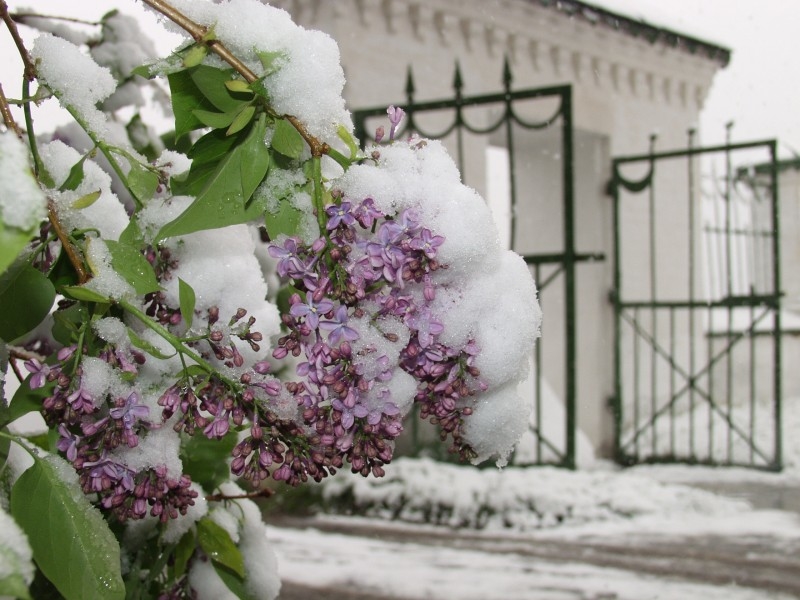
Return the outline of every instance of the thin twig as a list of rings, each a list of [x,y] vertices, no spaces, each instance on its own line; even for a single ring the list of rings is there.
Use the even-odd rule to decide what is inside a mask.
[[[2,88],[2,84],[0,84],[0,114],[2,114],[2,118],[8,129],[14,131],[18,138],[23,139],[24,137],[24,132],[19,127],[14,119],[10,109],[10,106]]]
[[[45,362],[46,357],[38,353],[29,350],[23,347],[12,345],[8,345],[7,347],[10,357],[22,360],[37,360],[40,362]]]
[[[10,15],[14,20],[19,22],[22,24],[31,26],[23,21],[27,18],[39,18],[62,21],[91,26],[100,26],[102,23],[96,21],[92,21],[71,17],[36,13],[32,12],[15,12]]]
[[[220,41],[215,39],[208,39],[209,29],[195,22],[165,1],[161,0],[141,0],[146,4],[161,13],[188,32],[197,43],[205,45],[237,71],[249,84],[257,81],[259,77],[251,70]],[[309,146],[312,156],[319,157],[330,152],[330,147],[309,133],[304,124],[293,115],[282,115],[286,120],[293,125]]]
[[[264,487],[263,489],[249,493],[237,495],[228,495],[220,493],[207,495],[205,498],[208,502],[217,502],[241,499],[252,499],[262,497],[267,498],[272,496],[275,492],[272,490]]]
[[[7,349],[9,353],[9,363],[19,382],[23,382],[26,378],[21,372],[17,363],[18,359],[23,361],[32,360],[37,360],[43,364],[45,361],[45,357],[35,352],[27,350],[28,349],[19,346],[9,345]]]
[[[24,375],[21,372],[14,357],[10,357],[8,362],[17,378],[18,382],[22,383],[25,379]]]
[[[24,71],[26,79],[33,80],[36,75],[36,69],[24,45],[24,43],[20,35],[15,22],[12,18],[8,11],[8,6],[5,0],[0,0],[0,16],[8,28],[14,41],[24,65]]]
[[[91,276],[84,267],[82,259],[61,225],[53,201],[49,199],[48,204],[48,218],[67,255],[71,264],[75,270],[80,284],[84,284],[90,280]]]

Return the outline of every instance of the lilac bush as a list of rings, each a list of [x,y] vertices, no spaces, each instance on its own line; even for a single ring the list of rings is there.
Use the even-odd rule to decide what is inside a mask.
[[[529,405],[515,391],[526,372],[541,320],[534,285],[523,259],[501,247],[485,201],[461,183],[457,169],[439,141],[398,137],[404,113],[398,106],[388,108],[389,138],[360,152],[341,95],[344,81],[335,43],[328,36],[296,26],[286,13],[254,0],[143,2],[187,34],[187,42],[166,58],[136,66],[156,56],[134,20],[112,12],[103,18],[97,39],[68,34],[58,21],[14,15],[0,0],[0,14],[26,65],[23,99],[0,98],[4,127],[0,137],[1,305],[12,318],[0,323],[0,341],[20,385],[10,401],[0,401],[0,459],[11,475],[0,486],[0,519],[7,508],[26,539],[8,575],[0,569],[0,595],[28,595],[35,567],[64,598],[277,597],[279,587],[273,554],[253,498],[270,495],[269,480],[294,486],[346,470],[366,476],[383,477],[411,407],[437,426],[453,452],[475,463],[494,458],[501,467],[527,424]],[[46,138],[33,130],[34,101],[54,95],[75,121]],[[169,97],[176,130],[161,140],[141,118],[146,96]],[[19,418],[40,414],[48,435],[26,434]],[[25,21],[43,30],[29,50],[18,33]],[[10,556],[8,538],[0,537],[0,556]],[[61,516],[46,507],[63,506]]]

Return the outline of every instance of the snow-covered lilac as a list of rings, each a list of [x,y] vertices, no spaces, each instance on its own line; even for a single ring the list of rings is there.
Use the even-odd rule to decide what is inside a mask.
[[[356,205],[355,214],[368,208],[381,214],[376,234],[357,242],[361,255],[355,254],[348,267],[355,282],[389,281],[387,292],[371,298],[381,306],[380,313],[399,317],[412,334],[402,354],[401,367],[418,381],[415,397],[423,417],[429,417],[454,439],[454,448],[476,462],[495,457],[501,466],[520,433],[514,425],[526,421],[530,407],[512,391],[524,377],[542,321],[535,287],[528,268],[515,253],[503,250],[486,204],[475,191],[461,184],[459,172],[439,141],[413,139],[372,148],[373,161],[354,166],[332,185],[336,197]],[[402,116],[390,109],[393,132]],[[410,250],[417,252],[418,259],[406,260]],[[501,418],[506,413],[513,415],[512,419]],[[481,416],[472,420],[475,410]]]

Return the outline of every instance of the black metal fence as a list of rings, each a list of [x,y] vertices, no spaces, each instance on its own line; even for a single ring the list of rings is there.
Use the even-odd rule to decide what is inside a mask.
[[[679,462],[756,467],[771,470],[781,469],[781,376],[780,269],[776,141],[765,141],[700,148],[693,147],[691,131],[688,148],[669,152],[656,152],[614,159],[611,189],[614,200],[615,267],[613,299],[616,315],[615,393],[616,457],[623,464],[642,462]],[[748,169],[734,169],[735,156],[746,155],[749,163],[762,163],[762,173],[755,179]]]

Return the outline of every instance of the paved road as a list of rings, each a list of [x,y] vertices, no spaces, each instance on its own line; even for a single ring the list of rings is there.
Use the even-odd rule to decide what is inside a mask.
[[[598,537],[575,540],[543,540],[481,536],[459,532],[401,529],[357,522],[313,521],[313,527],[321,531],[403,543],[422,544],[428,546],[467,549],[488,553],[511,553],[536,560],[568,564],[582,563],[597,567],[623,570],[670,580],[725,586],[733,585],[763,592],[765,599],[774,593],[800,598],[800,540],[749,537],[743,539],[713,536],[684,538],[643,536],[634,539],[616,540]],[[345,600],[386,600],[383,596],[360,592],[351,586],[346,590],[304,588],[286,581],[281,598],[285,600],[307,600],[317,598]],[[273,524],[280,527],[308,527],[309,521],[288,518]]]

